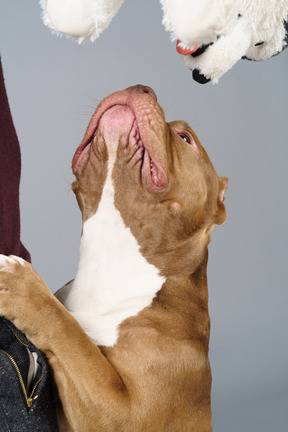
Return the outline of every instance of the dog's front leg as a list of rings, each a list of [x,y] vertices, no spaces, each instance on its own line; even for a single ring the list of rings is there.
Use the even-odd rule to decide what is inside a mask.
[[[0,255],[0,315],[4,316],[15,324],[21,331],[25,333],[32,343],[45,353],[52,368],[65,413],[74,432],[81,432],[115,430],[119,431],[126,429],[128,412],[128,400],[123,382],[115,370],[102,354],[98,347],[92,342],[74,318],[52,294],[42,279],[34,270],[30,264],[19,258]]]

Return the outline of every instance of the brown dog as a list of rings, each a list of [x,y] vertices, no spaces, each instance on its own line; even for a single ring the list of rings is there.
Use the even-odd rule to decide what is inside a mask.
[[[208,295],[206,273],[209,238],[215,224],[222,224],[226,217],[223,199],[228,179],[218,177],[205,151],[188,125],[182,121],[167,123],[152,88],[135,86],[109,96],[101,102],[91,120],[83,140],[76,152],[72,165],[76,179],[73,186],[83,217],[83,227],[79,267],[75,280],[61,290],[58,296],[65,304],[66,308],[52,294],[31,265],[15,257],[0,257],[0,314],[11,320],[38,347],[46,353],[54,374],[66,417],[73,432],[115,431],[120,432],[211,432],[211,375],[208,357],[209,331]]]

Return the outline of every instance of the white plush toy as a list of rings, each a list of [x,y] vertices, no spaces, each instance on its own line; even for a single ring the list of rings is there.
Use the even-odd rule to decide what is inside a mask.
[[[124,0],[39,0],[43,11],[43,20],[45,24],[57,33],[77,38],[79,43],[83,42],[87,38],[93,41],[107,28],[111,21],[118,11]]]
[[[160,0],[164,11],[163,22],[164,26],[171,34],[172,40],[177,40],[177,51],[182,54],[186,65],[193,71],[193,78],[202,84],[210,81],[214,83],[240,59],[245,58],[251,60],[265,60],[281,52],[288,44],[288,0]],[[57,32],[77,38],[80,43],[87,38],[94,41],[109,24],[118,11],[124,0],[41,0],[45,24]]]

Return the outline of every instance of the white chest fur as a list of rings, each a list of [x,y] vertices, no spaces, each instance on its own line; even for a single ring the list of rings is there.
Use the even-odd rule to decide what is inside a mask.
[[[78,321],[85,331],[97,345],[111,346],[115,344],[118,334],[117,330],[120,323],[127,318],[136,314],[144,308],[150,305],[156,293],[160,290],[164,280],[158,274],[158,270],[152,265],[148,263],[139,250],[139,245],[129,229],[124,224],[120,212],[114,207],[114,190],[111,175],[113,164],[109,159],[109,171],[98,208],[97,213],[84,223],[80,249],[80,260],[77,274],[65,304],[67,308]]]

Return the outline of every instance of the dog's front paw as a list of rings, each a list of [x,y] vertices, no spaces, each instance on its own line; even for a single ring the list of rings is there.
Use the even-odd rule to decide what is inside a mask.
[[[22,268],[26,265],[30,264],[21,258],[12,255],[10,256],[0,255],[0,295],[4,295],[4,296],[0,304],[0,312],[1,312],[5,304],[8,299],[17,289],[17,284],[15,284],[17,277],[19,278]]]
[[[28,335],[32,335],[36,334],[40,331],[41,327],[39,315],[47,313],[47,306],[49,309],[49,302],[53,301],[54,297],[47,287],[42,278],[36,273],[31,264],[16,256],[8,256],[0,255],[0,316],[3,316],[14,323],[20,330]]]

